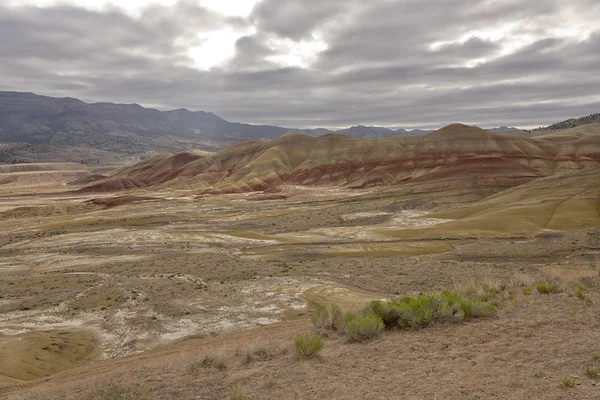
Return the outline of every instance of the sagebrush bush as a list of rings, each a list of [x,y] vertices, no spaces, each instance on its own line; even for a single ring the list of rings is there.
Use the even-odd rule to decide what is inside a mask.
[[[319,305],[315,310],[311,318],[313,323],[316,328],[325,329],[330,329],[330,324],[329,313],[325,306]]]
[[[294,351],[297,357],[310,357],[315,355],[324,347],[324,343],[321,337],[317,335],[311,334],[304,334],[296,336],[294,343]]]
[[[564,388],[574,388],[576,384],[574,379],[568,378],[563,378],[561,382],[561,387]]]
[[[312,316],[312,321],[316,329],[334,330],[338,330],[340,328],[340,324],[343,317],[343,314],[339,306],[333,304],[330,309],[331,311],[329,312],[326,307],[321,305],[316,308]]]
[[[554,282],[541,282],[537,284],[536,289],[540,294],[547,294],[552,293],[559,292],[560,288],[558,284]]]
[[[466,318],[475,318],[484,317],[495,313],[496,307],[475,298],[469,299],[465,298],[458,292],[444,291],[437,294],[421,294],[414,296],[405,296],[385,302],[379,300],[370,302],[361,313],[365,315],[373,314],[379,316],[387,329],[402,328],[422,328],[434,322],[441,321],[461,321]]]
[[[600,367],[587,367],[585,371],[586,375],[591,378],[597,378],[599,375],[600,377]]]
[[[247,366],[251,364],[256,361],[261,361],[265,360],[269,358],[269,353],[266,347],[262,346],[248,349],[242,354],[242,365]]]
[[[584,291],[584,287],[581,283],[579,284],[578,285],[576,291],[576,297],[582,300],[586,299],[585,298],[585,296],[583,292]]]
[[[348,314],[341,325],[341,329],[348,338],[353,341],[361,341],[373,338],[377,334],[385,327],[382,320],[379,316],[374,314],[364,315],[358,315]]]
[[[457,291],[443,291],[439,293],[404,296],[386,301],[376,300],[369,302],[359,314],[349,313],[343,314],[337,306],[331,306],[331,314],[324,306],[317,307],[312,318],[316,328],[321,329],[338,330],[342,332],[351,340],[360,341],[372,338],[383,329],[402,329],[411,328],[420,329],[432,323],[444,321],[453,322],[459,322],[465,319],[485,317],[493,314],[497,311],[497,306],[482,300],[481,296],[474,292],[468,298]],[[496,296],[488,296],[492,298]]]
[[[330,320],[330,324],[331,328],[336,330],[339,329],[342,321],[343,315],[343,313],[339,306],[335,304],[334,303],[331,307]]]

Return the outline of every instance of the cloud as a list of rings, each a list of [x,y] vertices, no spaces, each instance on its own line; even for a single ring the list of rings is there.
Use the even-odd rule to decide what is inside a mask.
[[[456,0],[376,0],[369,2],[350,0],[313,1],[267,0],[257,3],[250,15],[231,17],[190,0],[167,5],[154,4],[138,9],[135,15],[118,8],[88,9],[72,5],[0,7],[0,72],[5,90],[32,91],[44,95],[77,97],[87,101],[133,102],[165,109],[184,107],[195,110],[212,111],[229,120],[297,127],[339,127],[360,124],[413,127],[434,127],[457,121],[485,126],[502,124],[536,126],[600,110],[600,80],[596,71],[600,61],[600,30],[595,22],[600,18],[600,5],[594,0],[527,2],[511,0],[481,0],[475,3]],[[220,43],[218,32],[228,33]]]

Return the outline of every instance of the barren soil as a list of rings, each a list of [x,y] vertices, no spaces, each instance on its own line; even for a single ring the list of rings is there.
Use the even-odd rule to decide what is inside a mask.
[[[82,194],[31,194],[30,185],[25,193],[0,196],[0,399],[226,399],[237,384],[249,399],[530,398],[599,398],[600,381],[585,375],[585,367],[600,364],[593,356],[600,353],[600,229],[556,230],[541,228],[528,234],[505,232],[482,234],[477,226],[470,235],[463,224],[455,236],[452,230],[439,234],[455,220],[432,215],[431,205],[373,190],[285,187],[280,198],[249,194],[197,197],[187,191],[141,191],[116,195]],[[338,304],[345,310],[359,310],[367,301],[405,294],[483,286],[501,286],[498,316],[457,325],[438,325],[417,331],[387,332],[369,342],[357,344],[331,333],[325,339],[325,348],[316,359],[296,360],[290,350],[295,334],[313,329],[309,317],[316,305]],[[558,282],[559,293],[539,294],[534,287],[541,281]],[[197,367],[207,356],[222,360],[226,368]],[[561,388],[562,379],[573,379],[575,388]],[[586,301],[575,295],[581,283]],[[111,393],[121,393],[123,397],[106,397]],[[442,210],[454,210],[452,205],[443,205]]]

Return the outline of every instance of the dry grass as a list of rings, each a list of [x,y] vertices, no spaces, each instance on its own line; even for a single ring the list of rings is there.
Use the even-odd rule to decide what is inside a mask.
[[[245,396],[243,388],[241,384],[240,383],[236,383],[233,388],[230,394],[229,398],[232,400],[241,400],[245,399]]]

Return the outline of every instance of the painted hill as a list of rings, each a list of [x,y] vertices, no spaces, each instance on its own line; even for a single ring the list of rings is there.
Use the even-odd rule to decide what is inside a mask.
[[[253,141],[233,146],[214,154],[202,156],[189,153],[163,154],[123,170],[108,179],[81,189],[88,192],[102,192],[138,188],[163,188],[170,187],[194,189],[200,194],[240,193],[254,191],[276,191],[282,185],[331,185],[346,188],[363,188],[375,186],[401,186],[419,191],[436,190],[459,190],[472,189],[484,196],[539,178],[565,172],[600,166],[600,134],[558,142],[541,138],[528,138],[518,135],[493,133],[479,128],[458,124],[453,124],[424,136],[397,136],[376,140],[362,140],[338,134],[328,134],[316,138],[300,134],[288,134],[266,142]]]
[[[430,231],[440,234],[446,229],[455,232],[463,232],[465,236],[488,236],[492,232],[528,234],[539,234],[545,229],[558,230],[578,230],[600,226],[600,166],[598,166],[538,179],[501,192],[470,205],[455,210],[440,212],[432,215],[438,218],[446,218],[456,220],[442,226],[435,227]]]

